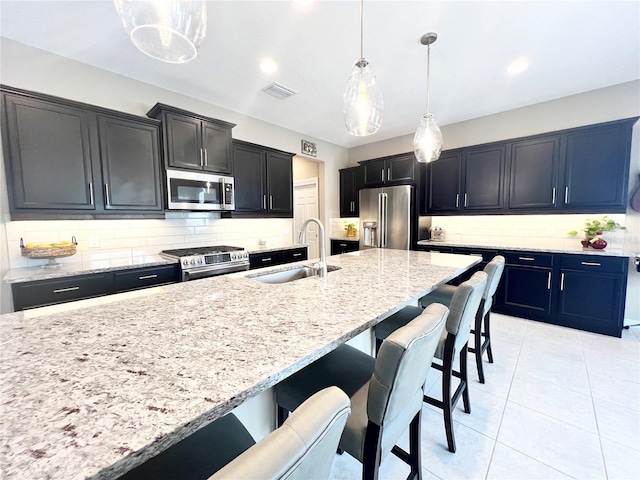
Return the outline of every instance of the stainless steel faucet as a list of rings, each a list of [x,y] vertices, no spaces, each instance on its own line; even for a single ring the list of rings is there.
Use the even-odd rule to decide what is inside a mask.
[[[319,226],[320,246],[320,262],[318,268],[318,276],[325,277],[327,273],[326,255],[325,244],[325,236],[324,227],[322,223],[319,219],[314,217],[310,217],[303,223],[299,231],[298,243],[302,244],[306,243],[306,238],[305,233],[307,225],[311,222],[315,222]]]

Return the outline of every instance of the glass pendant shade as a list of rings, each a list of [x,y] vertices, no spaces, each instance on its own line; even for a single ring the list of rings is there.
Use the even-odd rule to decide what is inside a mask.
[[[346,128],[352,136],[367,136],[377,132],[381,123],[383,112],[383,96],[375,76],[372,72],[367,61],[363,57],[356,62],[349,78],[343,97],[343,111]]]
[[[115,6],[126,30],[135,46],[144,53],[154,58],[171,63],[185,63],[195,58],[206,33],[206,2],[202,0],[114,0]]]
[[[441,153],[443,141],[442,134],[434,118],[430,113],[426,113],[421,118],[420,124],[415,134],[413,143],[415,156],[418,162],[425,163],[431,162],[437,160]]]

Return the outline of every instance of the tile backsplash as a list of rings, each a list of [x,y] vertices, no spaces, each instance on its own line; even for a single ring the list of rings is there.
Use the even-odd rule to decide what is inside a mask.
[[[165,249],[210,245],[231,245],[254,249],[258,247],[260,240],[267,242],[267,246],[289,245],[292,241],[292,219],[220,219],[218,214],[202,213],[171,213],[164,219],[96,220],[15,221],[6,223],[10,268],[17,268],[42,265],[45,260],[32,260],[21,256],[20,239],[24,238],[24,242],[45,243],[66,240],[70,241],[74,235],[78,242],[78,252],[74,256],[58,259],[60,263],[92,262],[106,260],[118,260],[158,254]]]

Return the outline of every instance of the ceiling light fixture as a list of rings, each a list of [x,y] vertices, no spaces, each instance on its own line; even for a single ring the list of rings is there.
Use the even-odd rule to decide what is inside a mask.
[[[265,58],[262,62],[261,61],[260,68],[262,72],[267,74],[271,74],[275,73],[278,69],[278,66],[275,61],[269,58]]]
[[[126,30],[135,46],[148,56],[170,63],[185,63],[195,58],[206,33],[206,23],[207,17],[206,2],[202,0],[114,0],[115,6]]]
[[[440,155],[443,141],[442,134],[433,116],[430,112],[429,105],[430,81],[430,45],[437,40],[437,33],[430,32],[423,35],[420,40],[422,45],[427,45],[427,105],[426,112],[421,118],[420,124],[415,134],[413,143],[415,156],[418,162],[425,163],[431,162],[437,160]]]
[[[345,124],[349,133],[354,136],[367,136],[377,132],[381,123],[383,112],[383,96],[375,76],[371,71],[368,61],[364,58],[363,51],[363,0],[360,0],[360,57],[355,64],[343,95],[343,111]]]

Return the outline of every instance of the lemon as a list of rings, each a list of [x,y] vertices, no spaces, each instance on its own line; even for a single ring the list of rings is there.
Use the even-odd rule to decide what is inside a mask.
[[[36,246],[36,244],[34,243],[27,243],[26,246],[26,248],[35,248]]]
[[[71,243],[68,241],[63,241],[58,244],[61,246],[69,246]]]

